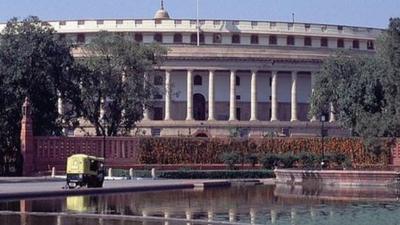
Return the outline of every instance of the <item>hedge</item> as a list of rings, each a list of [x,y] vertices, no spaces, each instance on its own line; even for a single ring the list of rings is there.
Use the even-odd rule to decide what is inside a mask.
[[[209,139],[205,138],[186,138],[181,137],[177,138],[141,138],[139,145],[139,162],[143,164],[218,164],[222,163],[220,155],[226,152],[237,152],[243,159],[250,154],[263,154],[268,153],[283,154],[289,152],[295,154],[303,152],[309,152],[315,154],[322,154],[322,147],[321,138],[273,138],[251,139],[240,139],[224,138],[226,139],[213,138]],[[354,165],[387,165],[390,161],[390,142],[387,140],[382,140],[386,150],[378,156],[369,153],[365,148],[361,139],[355,138],[324,138],[324,152],[337,153],[342,153],[350,159]]]

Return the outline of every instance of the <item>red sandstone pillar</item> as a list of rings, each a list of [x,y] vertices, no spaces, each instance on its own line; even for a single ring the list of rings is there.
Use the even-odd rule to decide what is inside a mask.
[[[25,100],[22,109],[22,113],[23,117],[21,123],[21,137],[20,135],[21,143],[21,151],[23,158],[23,176],[29,176],[34,174],[35,168],[34,164],[35,158],[34,138],[33,134],[31,114],[31,105],[28,98],[25,98]]]

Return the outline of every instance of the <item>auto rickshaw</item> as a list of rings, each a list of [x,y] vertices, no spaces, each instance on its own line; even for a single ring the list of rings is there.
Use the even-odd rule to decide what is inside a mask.
[[[89,188],[94,187],[102,187],[103,185],[105,175],[104,164],[104,159],[96,157],[83,154],[76,154],[68,157],[67,164],[67,179],[66,181],[69,188],[83,187],[85,186]]]

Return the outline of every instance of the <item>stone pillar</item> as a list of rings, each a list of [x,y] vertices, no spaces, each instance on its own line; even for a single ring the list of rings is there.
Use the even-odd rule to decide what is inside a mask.
[[[193,120],[193,70],[188,70],[187,73],[187,115],[186,120]]]
[[[229,121],[233,121],[237,120],[236,115],[236,72],[235,70],[231,70],[230,73],[230,112]]]
[[[57,93],[58,97],[57,102],[57,110],[60,117],[62,117],[64,114],[64,106],[62,97],[60,92],[58,90]]]
[[[315,72],[311,72],[311,94],[313,95],[315,90],[315,86],[316,74]],[[317,121],[317,117],[316,115],[312,115],[312,117],[310,121],[312,122],[316,122]],[[310,108],[311,106],[311,101],[310,103]]]
[[[145,106],[144,105],[143,116],[143,120],[150,120],[149,113],[149,109]],[[149,82],[149,77],[148,73],[144,73],[144,88],[146,91],[147,87],[147,82]]]
[[[21,132],[20,137],[21,143],[21,152],[23,160],[23,176],[32,176],[35,170],[35,158],[36,152],[35,154],[34,140],[32,123],[31,114],[31,106],[30,102],[28,98],[25,98],[22,109],[22,113],[23,117],[21,123]]]
[[[257,71],[252,71],[251,80],[251,114],[250,121],[257,121],[257,103],[258,105],[257,98]]]
[[[336,122],[335,111],[335,109],[333,104],[331,101],[330,106],[330,117],[329,122],[332,123]]]
[[[106,99],[102,98],[100,100],[100,108],[99,119],[101,123],[103,123],[105,118],[105,100]]]
[[[293,70],[291,75],[292,77],[291,95],[291,122],[294,122],[298,120],[297,113],[297,72],[294,71]]]
[[[276,71],[272,71],[271,86],[271,121],[278,121],[278,103],[277,88],[278,76],[278,72]]]
[[[169,70],[166,70],[165,73],[165,115],[164,120],[171,120],[171,79],[170,81],[171,75]]]
[[[215,101],[215,96],[214,98],[215,90],[214,79],[215,71],[210,70],[209,73],[209,80],[208,103],[208,120],[211,121],[215,120],[215,112],[214,114],[215,105],[214,107]]]

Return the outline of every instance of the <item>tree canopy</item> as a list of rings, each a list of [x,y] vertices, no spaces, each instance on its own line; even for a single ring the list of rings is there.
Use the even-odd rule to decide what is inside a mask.
[[[66,42],[55,39],[55,31],[48,25],[43,23],[36,17],[29,17],[21,21],[14,18],[8,22],[0,37],[0,147],[1,151],[4,155],[18,153],[19,145],[20,124],[21,116],[21,108],[24,98],[28,96],[32,104],[32,116],[34,119],[33,127],[35,135],[56,135],[61,133],[61,120],[59,119],[56,106],[57,102],[57,92],[69,99],[74,89],[72,84],[73,74],[68,71],[73,67],[73,58],[70,52],[70,47]]]
[[[114,136],[128,134],[134,126],[136,122],[143,118],[143,108],[150,107],[152,95],[155,90],[153,84],[145,79],[145,75],[153,72],[155,68],[163,62],[166,54],[166,49],[156,45],[145,45],[126,40],[125,38],[119,35],[106,32],[100,32],[91,42],[81,48],[83,53],[79,61],[86,69],[86,73],[82,76],[81,85],[81,113],[82,117],[94,125],[97,135]],[[101,115],[102,108],[104,108],[104,114]]]
[[[372,138],[387,137],[399,137],[400,133],[400,40],[400,18],[390,19],[389,29],[381,35],[378,41],[377,50],[377,54],[371,55],[358,55],[351,51],[344,51],[334,54],[325,61],[319,74],[316,80],[316,87],[312,99],[312,108],[310,114],[316,115],[328,112],[330,102],[334,105],[334,113],[341,124],[345,127],[351,129],[353,135],[363,137],[368,140]]]

